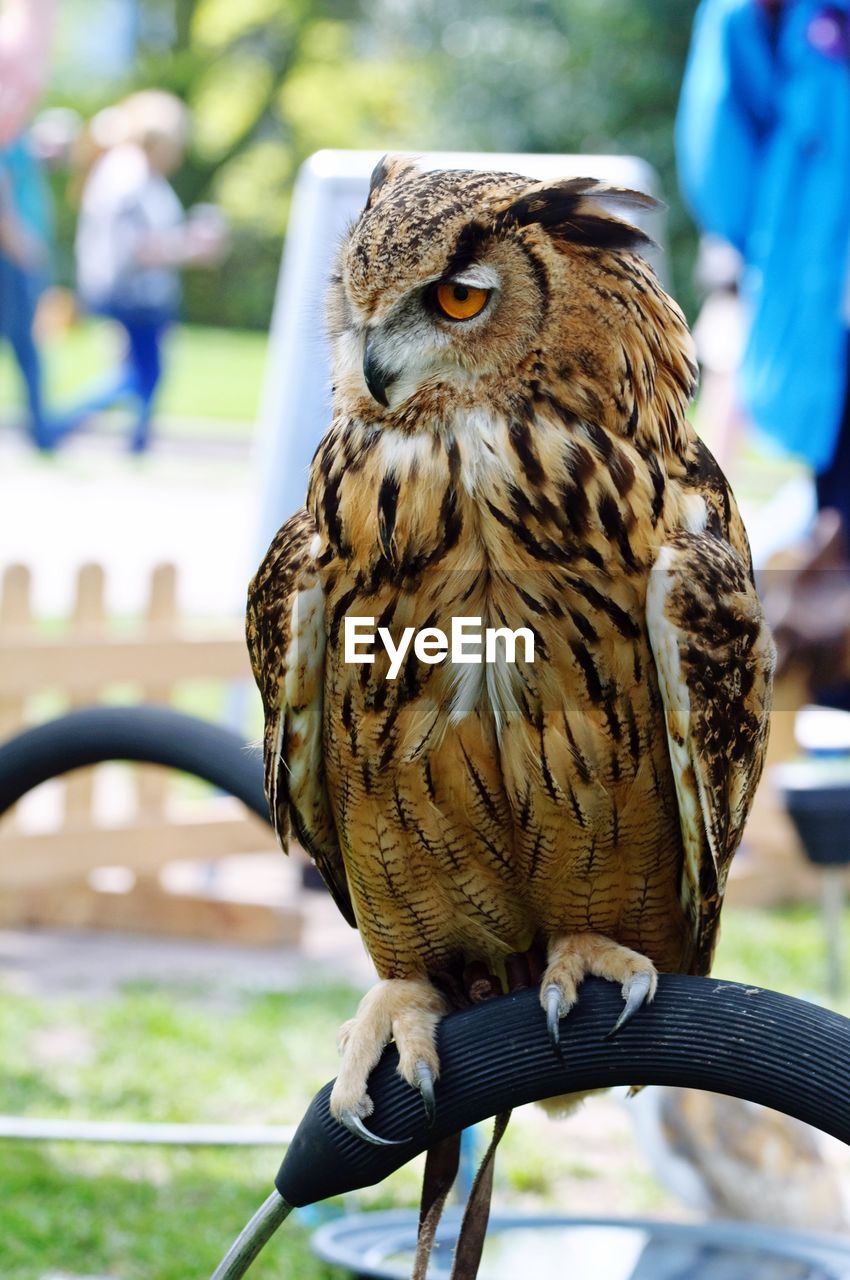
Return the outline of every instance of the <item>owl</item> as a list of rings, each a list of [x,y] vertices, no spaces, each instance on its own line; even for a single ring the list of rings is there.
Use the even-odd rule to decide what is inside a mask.
[[[654,996],[658,970],[703,974],[709,971],[727,875],[762,767],[771,695],[773,645],[756,595],[747,538],[727,481],[685,416],[697,372],[684,318],[641,255],[647,237],[628,220],[648,198],[582,178],[544,184],[508,172],[422,171],[408,159],[384,159],[373,173],[368,203],[342,245],[330,288],[329,326],[333,355],[333,417],[312,463],[305,507],[283,524],[250,586],[247,637],[265,712],[265,782],[274,824],[285,849],[292,824],[343,914],[359,930],[380,978],[341,1033],[341,1066],[329,1103],[336,1118],[370,1140],[368,1076],[389,1040],[396,1042],[400,1072],[433,1114],[439,1069],[434,1030],[443,1014],[473,998],[476,980],[505,985],[518,968],[540,979],[540,1000],[554,1043],[588,973],[620,984],[624,1021]]]

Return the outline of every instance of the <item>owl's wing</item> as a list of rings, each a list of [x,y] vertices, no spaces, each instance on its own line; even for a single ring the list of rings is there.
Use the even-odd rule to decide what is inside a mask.
[[[737,847],[763,765],[771,703],[774,648],[747,564],[729,544],[707,534],[677,533],[662,547],[652,570],[647,595],[647,624],[666,716],[667,735],[678,801],[685,854],[681,898],[694,924],[696,947],[692,970],[705,974],[710,966],[729,865]]]
[[[273,823],[284,852],[288,844],[290,817],[299,840],[314,860],[340,911],[353,926],[355,921],[341,852],[326,787],[323,754],[323,698],[325,647],[324,595],[310,547],[317,531],[312,517],[303,508],[282,526],[249,587],[246,629],[252,668],[262,699],[265,718],[264,749],[264,782]]]

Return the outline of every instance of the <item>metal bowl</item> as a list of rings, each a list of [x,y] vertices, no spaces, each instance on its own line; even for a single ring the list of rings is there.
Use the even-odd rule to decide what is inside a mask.
[[[565,1280],[679,1280],[850,1280],[850,1245],[837,1238],[788,1232],[772,1227],[730,1223],[670,1224],[651,1221],[492,1214],[481,1266],[480,1280]],[[416,1240],[417,1215],[409,1210],[349,1215],[324,1224],[312,1237],[313,1250],[324,1260],[346,1269],[361,1280],[409,1280]],[[462,1212],[447,1209],[440,1226],[428,1273],[429,1280],[447,1279]]]

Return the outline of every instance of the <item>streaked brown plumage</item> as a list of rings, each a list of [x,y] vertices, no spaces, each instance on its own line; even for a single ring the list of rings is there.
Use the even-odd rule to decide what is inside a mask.
[[[417,1061],[438,1071],[432,1033],[455,976],[474,960],[501,974],[506,957],[541,943],[564,1015],[585,972],[596,972],[625,984],[656,969],[706,973],[711,961],[725,879],[762,766],[774,654],[755,593],[746,536],[726,480],[684,416],[696,373],[685,321],[639,253],[644,236],[612,213],[646,201],[581,179],[545,187],[515,175],[420,171],[398,160],[379,165],[366,209],[342,249],[329,307],[335,359],[334,420],[313,461],[307,505],[281,529],[249,590],[248,637],[266,715],[266,782],[277,829],[285,848],[290,816],[345,915],[357,924],[382,980],[345,1031],[343,1062],[332,1103],[337,1113],[369,1114],[366,1075],[392,1034],[408,1081],[417,1083]],[[536,661],[484,666],[422,663],[410,651],[395,681],[380,646],[371,665],[344,663],[341,630],[345,616],[371,616],[397,639],[405,626],[450,628],[453,615],[481,617],[483,625],[533,629]],[[457,322],[439,314],[432,289],[441,280],[488,293],[481,315]]]

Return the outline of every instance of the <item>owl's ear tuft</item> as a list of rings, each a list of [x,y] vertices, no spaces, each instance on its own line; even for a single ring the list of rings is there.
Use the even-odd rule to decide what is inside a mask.
[[[406,176],[411,175],[418,170],[414,160],[405,156],[386,154],[381,159],[373,170],[370,178],[369,191],[366,207],[371,208],[386,187]]]
[[[536,185],[504,209],[499,218],[507,225],[526,226],[535,224],[540,226],[555,238],[584,246],[606,249],[639,251],[655,243],[643,230],[615,216],[618,212],[632,213],[657,207],[658,203],[654,198],[639,192],[613,187],[589,178],[575,178],[551,185]]]

